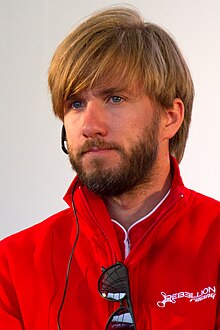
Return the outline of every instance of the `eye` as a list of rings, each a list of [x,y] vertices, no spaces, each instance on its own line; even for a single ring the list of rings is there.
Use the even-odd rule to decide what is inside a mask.
[[[123,100],[123,98],[119,96],[115,95],[110,97],[110,101],[113,103],[121,103]]]
[[[71,108],[75,109],[79,109],[83,107],[84,106],[84,102],[79,100],[75,100],[77,101],[72,101],[70,105]]]

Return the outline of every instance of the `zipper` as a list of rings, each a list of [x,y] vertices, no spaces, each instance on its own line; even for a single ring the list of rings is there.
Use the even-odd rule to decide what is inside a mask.
[[[126,230],[120,223],[113,219],[111,219],[113,223],[114,222],[115,223],[123,230],[124,234],[124,250],[125,260],[127,256],[128,256],[130,252],[130,241],[128,232]]]

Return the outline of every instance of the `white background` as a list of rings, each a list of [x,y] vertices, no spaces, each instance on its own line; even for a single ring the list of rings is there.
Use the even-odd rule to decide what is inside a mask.
[[[0,0],[0,89],[1,93],[0,102],[0,156],[0,171],[1,175],[0,190],[0,237],[4,237],[40,221],[65,207],[62,198],[74,175],[66,157],[60,150],[60,132],[61,124],[52,113],[50,99],[47,87],[47,72],[50,60],[56,48],[72,27],[85,17],[101,7],[121,3],[117,1],[97,0],[92,1],[84,0]],[[190,135],[184,159],[181,164],[182,175],[186,185],[216,199],[220,200],[220,33],[220,0],[214,0],[137,0],[126,2],[136,6],[142,13],[145,19],[159,24],[171,33],[177,41],[185,56],[191,70],[195,85],[196,93]]]

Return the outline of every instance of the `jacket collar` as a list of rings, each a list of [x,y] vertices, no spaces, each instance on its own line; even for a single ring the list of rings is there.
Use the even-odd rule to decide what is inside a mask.
[[[80,181],[78,177],[79,176],[76,176],[69,187],[63,199],[71,208],[72,206],[72,192],[74,185],[76,190],[79,188],[83,188],[84,195],[85,194],[90,196],[87,196],[93,199],[100,199],[98,196],[88,190]],[[178,163],[176,159],[172,156],[170,156],[171,164],[171,170],[173,178],[171,188],[171,194],[172,192],[172,191],[178,189],[180,193],[183,192],[184,188],[184,185],[181,177]],[[77,183],[78,181],[78,185]]]
[[[110,252],[107,257],[109,264],[118,260],[122,260],[121,252],[113,223],[111,220],[103,200],[97,195],[87,189],[79,180],[77,176],[76,176],[68,189],[64,199],[68,205],[72,208],[72,199],[73,199],[77,211],[77,215],[80,223],[80,233],[85,230],[87,238],[88,236],[91,240],[95,239],[97,241],[103,246],[109,247],[105,250]],[[172,184],[169,196],[163,204],[163,207],[159,208],[158,212],[160,213],[158,220],[163,218],[170,211],[179,199],[183,201],[182,197],[186,197],[187,191],[184,186],[180,174],[178,164],[175,158],[171,157],[171,169],[173,176]],[[71,243],[73,246],[76,236],[76,229],[75,222],[74,220],[71,232]],[[187,198],[184,199],[184,203],[187,203]]]

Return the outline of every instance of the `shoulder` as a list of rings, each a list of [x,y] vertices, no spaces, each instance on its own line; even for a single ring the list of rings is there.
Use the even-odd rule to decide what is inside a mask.
[[[209,206],[215,207],[218,210],[220,210],[220,201],[217,200],[213,198],[200,193],[194,190],[190,189],[187,190],[190,192],[190,197],[194,205],[202,205],[206,207]]]
[[[40,293],[46,282],[47,289],[47,294],[53,288],[57,274],[65,274],[66,267],[71,249],[70,239],[73,220],[71,209],[66,209],[31,227],[10,236],[4,239],[0,242],[0,295],[13,304],[18,299],[24,302],[32,294],[36,302]],[[34,301],[30,308],[36,306]],[[46,293],[45,300],[48,297]]]
[[[45,220],[37,224],[5,238],[0,241],[0,251],[10,250],[15,251],[22,250],[26,250],[33,248],[37,246],[43,245],[52,240],[54,236],[58,236],[62,240],[67,234],[68,236],[71,229],[72,219],[72,213],[69,208],[55,214],[51,216]]]
[[[199,215],[203,217],[204,218],[215,219],[219,221],[220,224],[220,202],[215,199],[190,189],[187,189],[189,193],[188,196],[189,210],[190,208],[194,215]]]

